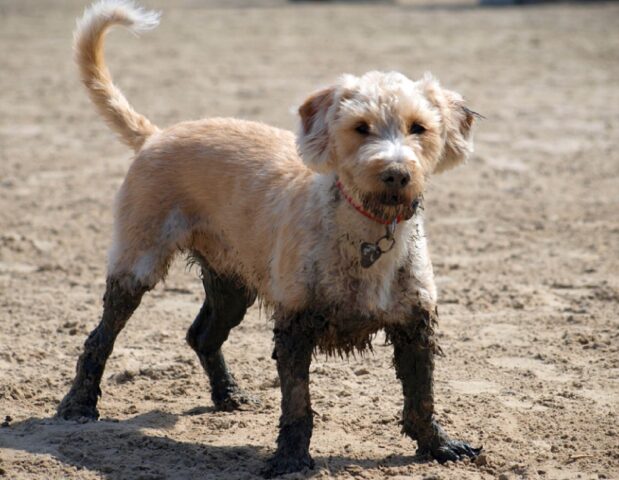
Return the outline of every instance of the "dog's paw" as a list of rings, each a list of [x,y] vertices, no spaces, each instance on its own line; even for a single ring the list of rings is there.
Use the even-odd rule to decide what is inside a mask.
[[[477,448],[472,447],[465,442],[454,440],[449,440],[437,447],[431,448],[419,449],[418,453],[424,455],[428,455],[435,459],[440,463],[444,463],[448,461],[454,461],[462,460],[465,458],[476,458],[481,452],[483,447]]]
[[[95,405],[89,404],[85,404],[77,402],[72,395],[67,395],[60,404],[57,409],[56,417],[68,420],[89,420],[96,421],[99,417],[99,413]]]
[[[240,389],[237,389],[216,398],[213,395],[213,401],[217,410],[220,411],[229,411],[241,410],[247,407],[253,408],[259,406],[261,402],[258,398],[246,393]]]
[[[267,466],[261,473],[264,478],[273,478],[278,476],[301,471],[305,469],[314,469],[314,461],[308,453],[300,457],[295,457],[282,454],[277,454],[267,461]]]

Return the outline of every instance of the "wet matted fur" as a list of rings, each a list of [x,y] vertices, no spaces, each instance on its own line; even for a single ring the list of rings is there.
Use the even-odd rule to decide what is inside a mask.
[[[459,94],[443,88],[429,75],[416,82],[397,72],[370,72],[360,77],[345,74],[332,86],[312,94],[299,109],[301,123],[299,136],[267,125],[236,119],[214,118],[178,124],[161,130],[135,111],[113,83],[103,59],[103,38],[109,27],[118,23],[138,32],[157,26],[158,15],[119,0],[104,0],[87,9],[75,32],[75,51],[83,82],[100,114],[136,154],[116,199],[114,237],[109,256],[107,288],[102,320],[86,341],[71,389],[58,408],[59,417],[96,417],[101,375],[118,334],[139,304],[142,296],[163,278],[176,251],[186,251],[201,267],[206,300],[186,337],[209,377],[213,401],[219,409],[232,409],[255,400],[241,391],[228,369],[220,347],[257,297],[273,312],[275,340],[274,354],[281,382],[282,410],[277,451],[264,473],[271,476],[313,466],[309,450],[313,422],[309,391],[309,367],[313,350],[343,354],[370,348],[372,335],[383,328],[394,348],[394,364],[404,392],[403,431],[418,442],[420,450],[442,461],[474,456],[480,451],[449,438],[434,419],[432,380],[435,353],[436,289],[424,231],[421,200],[428,177],[463,162],[472,150],[471,129],[475,116]],[[370,262],[362,262],[364,247],[375,253]]]

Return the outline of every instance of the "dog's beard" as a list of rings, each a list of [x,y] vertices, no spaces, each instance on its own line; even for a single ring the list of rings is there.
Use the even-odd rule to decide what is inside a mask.
[[[388,222],[392,221],[397,218],[404,220],[408,220],[413,217],[419,203],[418,197],[412,199],[406,195],[402,195],[396,200],[391,197],[389,193],[370,193],[362,196],[362,204],[364,209],[383,221]]]

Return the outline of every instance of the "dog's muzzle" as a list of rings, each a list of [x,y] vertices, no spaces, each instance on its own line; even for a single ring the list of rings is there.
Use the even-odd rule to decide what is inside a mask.
[[[384,171],[380,176],[381,181],[385,184],[388,189],[397,191],[397,190],[405,188],[409,184],[411,180],[411,176],[409,172],[403,168],[395,167],[390,167]]]
[[[406,192],[407,188],[411,181],[411,174],[404,168],[400,166],[391,166],[383,171],[380,176],[380,180],[384,186],[384,190],[379,196],[379,202],[384,205],[391,206],[396,206],[408,203]]]

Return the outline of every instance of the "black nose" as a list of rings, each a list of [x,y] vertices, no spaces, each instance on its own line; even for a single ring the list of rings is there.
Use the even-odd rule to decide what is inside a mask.
[[[411,177],[409,172],[403,169],[393,169],[393,168],[384,171],[381,175],[380,178],[388,187],[398,189],[403,188],[410,183]]]

